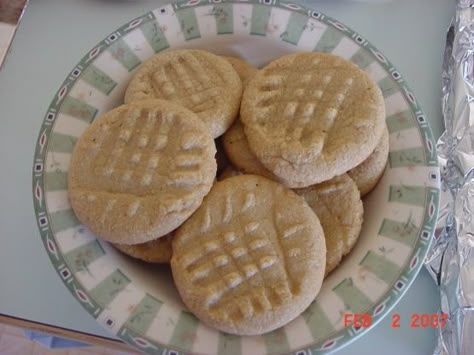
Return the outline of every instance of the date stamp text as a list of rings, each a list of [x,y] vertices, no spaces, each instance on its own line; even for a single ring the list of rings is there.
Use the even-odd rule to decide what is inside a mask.
[[[448,318],[448,314],[445,313],[421,314],[412,313],[408,321],[411,328],[431,328],[444,327]],[[372,324],[372,317],[370,314],[362,313],[345,313],[343,319],[344,327],[352,326],[355,328],[369,328]],[[398,313],[394,313],[392,316],[391,328],[400,328],[400,324],[404,325],[403,321]]]

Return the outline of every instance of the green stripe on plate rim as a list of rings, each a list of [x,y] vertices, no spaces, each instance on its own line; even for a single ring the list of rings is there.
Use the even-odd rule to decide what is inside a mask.
[[[398,84],[389,76],[387,76],[379,81],[378,84],[381,90],[384,97],[385,98],[389,97],[390,96],[399,91],[398,86]]]
[[[59,110],[60,113],[63,113],[73,117],[77,118],[86,122],[90,123],[95,119],[98,109],[92,106],[81,100],[74,98],[70,96],[66,96],[63,100],[62,104]]]
[[[184,349],[182,350],[188,351],[192,350],[193,341],[199,324],[199,320],[192,314],[183,310],[180,314],[170,340],[169,341],[170,345],[174,347]]]
[[[292,12],[288,21],[285,31],[282,33],[281,38],[284,41],[292,44],[297,45],[300,39],[303,32],[307,27],[307,23],[309,19],[308,16],[297,12]]]
[[[72,153],[74,147],[77,141],[77,137],[75,137],[63,134],[56,132],[50,134],[49,143],[48,151],[60,153]]]
[[[291,351],[290,347],[284,327],[281,327],[267,334],[262,335],[264,340],[267,352],[271,354],[278,353],[287,353]]]
[[[123,39],[119,39],[112,44],[108,49],[108,50],[113,57],[122,64],[124,68],[130,72],[136,68],[141,64],[141,60],[139,58],[128,45]]]
[[[136,307],[133,309],[133,313],[129,316],[122,327],[122,329],[127,328],[131,329],[140,334],[145,334],[159,310],[163,302],[148,294],[146,294]],[[120,329],[118,333],[122,332]]]
[[[336,47],[344,36],[345,38],[344,33],[340,30],[332,26],[328,26],[322,35],[320,39],[316,45],[313,51],[332,52]]]
[[[215,4],[212,10],[212,14],[214,15],[216,23],[217,30],[217,34],[233,34],[233,21],[228,21],[229,18],[233,20],[233,5],[231,4],[221,3],[223,4]]]
[[[50,225],[53,224],[53,229],[56,233],[72,228],[76,227],[81,224],[71,208],[66,210],[62,210],[55,212],[49,214]]]
[[[428,162],[426,150],[422,147],[416,147],[414,148],[410,148],[393,151],[390,151],[389,154],[388,161],[391,168],[416,166],[419,165],[428,166]]]
[[[81,77],[81,70],[98,55],[104,51],[109,49],[111,44],[119,38],[135,28],[155,19],[154,14],[150,12],[127,23],[109,35],[81,59],[64,81],[50,105],[40,130],[35,150],[35,162],[41,161],[44,163],[46,154],[49,150],[49,142],[41,140],[43,136],[49,137],[54,126],[54,118],[49,119],[48,113],[57,113],[62,103],[63,94],[71,89],[77,79]],[[46,226],[42,226],[39,221],[41,215],[47,215],[47,208],[44,196],[44,185],[43,173],[33,172],[32,182],[35,211],[37,215],[38,226],[45,248],[48,249],[49,242],[54,243],[54,234],[50,224]],[[81,291],[81,284],[72,276],[66,280],[62,279],[70,291],[81,303],[87,311],[97,317],[101,309],[92,299],[85,301],[78,296],[77,290]],[[422,137],[425,142],[425,148],[431,144],[429,164],[433,164],[436,155],[433,137],[427,122],[423,123],[420,118],[417,128],[423,133]],[[337,21],[318,12],[301,6],[296,12],[310,16],[333,28],[340,30],[341,26]],[[381,64],[387,72],[392,72],[394,69],[390,62],[379,53],[377,49],[370,44],[364,44],[367,52]],[[418,106],[415,99],[406,86],[401,86],[400,90],[410,107],[417,117],[424,117]],[[378,322],[396,303],[393,298],[387,298],[392,293],[390,289],[380,300],[385,303],[385,311],[373,317],[374,323]],[[434,189],[429,193],[434,206],[429,222],[429,226],[431,231],[438,211],[439,190]],[[356,336],[347,329],[336,334],[334,343],[343,344],[349,339],[360,336],[364,331],[359,332]],[[420,261],[415,268],[410,269],[407,265],[400,277],[406,277],[409,285],[413,280],[413,272],[418,270],[423,265]],[[63,257],[50,251],[48,254],[58,273],[60,265],[63,265]],[[413,252],[413,256],[425,255],[431,243],[422,244],[418,243],[417,248]],[[317,343],[307,349],[315,353],[327,353],[321,349],[322,343]],[[288,9],[289,3],[278,0],[274,0],[272,6]],[[343,30],[349,37],[358,34],[342,25]],[[245,3],[263,7],[258,0],[251,0]],[[162,346],[148,339],[154,348],[164,349]],[[180,7],[187,3],[187,1],[179,1],[176,7],[178,13]],[[426,206],[425,219],[428,212],[429,206]],[[126,335],[122,335],[122,339],[127,340]],[[41,192],[36,192],[38,185]],[[208,5],[203,3],[196,6]],[[380,303],[373,307],[374,310]],[[225,3],[233,3],[231,0]],[[334,347],[329,350],[334,351]]]
[[[391,185],[389,188],[389,202],[396,202],[421,207],[425,205],[425,201],[427,192],[427,189],[423,186],[399,185]]]
[[[75,273],[84,271],[89,272],[88,266],[93,262],[105,254],[105,252],[100,243],[97,239],[91,241],[72,250],[64,254],[64,258],[71,271]]]
[[[44,186],[47,192],[48,191],[58,191],[67,190],[67,173],[62,171],[57,171],[53,172],[45,172],[44,175]]]
[[[301,314],[306,323],[315,341],[319,341],[321,339],[334,332],[333,326],[331,322],[328,318],[320,304],[316,300]]]
[[[131,282],[120,270],[116,269],[102,280],[93,288],[89,292],[90,297],[98,304],[103,308],[106,308],[119,293]]]
[[[241,337],[236,335],[219,332],[218,347],[218,354],[235,355],[240,355],[241,353]]]
[[[388,284],[390,284],[396,281],[398,274],[399,266],[382,255],[381,255],[369,250],[360,263],[361,266],[368,270],[372,273],[376,275],[378,279],[382,280]]]
[[[157,21],[150,21],[139,27],[142,32],[148,43],[153,49],[156,53],[162,50],[169,48],[169,44],[165,36],[161,30]]]
[[[105,73],[101,70],[92,64],[83,71],[81,78],[86,82],[98,90],[108,96],[115,87],[116,87],[117,83]]]
[[[373,58],[370,58],[370,53],[366,48],[360,47],[358,51],[354,54],[352,56],[349,60],[359,66],[359,68],[363,69],[367,68],[370,64],[374,62]]]
[[[262,5],[254,5],[252,9],[251,21],[250,34],[253,35],[265,36],[267,28],[268,22],[270,18],[271,7],[266,6]]]
[[[389,132],[390,133],[394,133],[416,127],[416,122],[413,118],[413,113],[408,110],[404,110],[406,111],[399,112],[390,116],[386,117],[386,122]]]
[[[379,235],[391,239],[408,246],[413,246],[417,240],[419,233],[419,228],[414,222],[410,214],[406,222],[395,221],[388,219],[384,219],[380,228]]]
[[[362,313],[366,310],[369,309],[373,302],[358,288],[355,285],[351,278],[346,278],[333,288],[333,292],[337,294],[344,303],[347,309],[351,311],[351,313]]]
[[[200,34],[198,22],[196,16],[194,9],[190,8],[185,8],[175,13],[178,21],[180,25],[182,33],[186,41],[195,39],[200,38]]]

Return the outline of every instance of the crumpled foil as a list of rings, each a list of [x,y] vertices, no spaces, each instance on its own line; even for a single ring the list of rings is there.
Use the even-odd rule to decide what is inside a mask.
[[[442,74],[442,106],[445,129],[437,144],[438,156],[441,172],[441,193],[439,217],[432,247],[424,264],[440,287],[441,303],[441,312],[450,315],[443,327],[440,321],[438,343],[434,354],[439,355],[474,355],[474,105],[474,0],[457,0],[456,13],[448,32]]]

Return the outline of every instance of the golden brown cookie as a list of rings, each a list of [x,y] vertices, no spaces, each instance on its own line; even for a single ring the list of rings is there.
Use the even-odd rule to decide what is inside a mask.
[[[242,82],[244,87],[251,78],[255,75],[258,70],[257,68],[256,68],[246,61],[242,59],[236,57],[224,56],[223,58],[227,60],[233,67],[234,69],[238,74]]]
[[[380,89],[367,74],[345,59],[327,53],[309,52],[300,52],[279,58],[257,72],[245,89],[241,106],[240,117],[251,150],[265,167],[275,175],[288,187],[304,187],[330,179],[347,171],[363,162],[375,148],[382,134],[385,123],[385,109],[383,97]]]
[[[218,56],[202,50],[179,49],[162,52],[154,56],[143,64],[134,75],[127,88],[125,95],[125,103],[153,98],[173,101],[189,109],[197,114],[201,120],[208,124],[211,134],[215,138],[224,133],[238,115],[242,91],[242,84],[238,75],[229,62]]]
[[[247,139],[244,133],[242,125],[238,118],[225,134],[221,137],[223,146],[227,156],[233,165],[239,170],[247,174],[253,174],[263,176],[273,180],[279,180],[275,176],[262,165],[258,159],[249,148]]]
[[[192,112],[174,103],[158,100],[148,100],[120,106],[95,120],[78,140],[72,155],[68,178],[68,191],[70,203],[79,221],[90,228],[92,232],[110,242],[122,244],[135,244],[147,242],[169,233],[181,224],[196,210],[211,187],[216,174],[215,145],[206,125]]]
[[[351,251],[359,237],[363,221],[363,206],[359,192],[355,183],[346,173],[323,183],[300,189],[294,189],[296,193],[303,197],[317,215],[319,219],[323,229],[325,237],[327,250],[326,261],[326,275],[336,268],[341,261],[342,257]]]
[[[169,234],[168,235],[143,243],[133,245],[129,245],[112,243],[114,247],[123,253],[132,257],[151,263],[169,263],[171,259],[172,253],[172,248],[171,244],[172,236],[173,235]]]
[[[380,179],[383,175],[388,158],[389,148],[389,133],[386,127],[382,136],[374,151],[371,154],[366,160],[356,167],[348,171],[348,175],[354,180],[359,190],[362,197],[364,196],[374,189]]]
[[[317,217],[302,197],[272,181],[256,175],[242,175],[229,178],[215,184],[199,209],[178,229],[172,242],[173,252],[171,267],[176,286],[185,304],[199,319],[210,326],[225,332],[242,335],[262,334],[282,326],[301,314],[315,298],[321,287],[326,260],[326,250],[323,232]]]

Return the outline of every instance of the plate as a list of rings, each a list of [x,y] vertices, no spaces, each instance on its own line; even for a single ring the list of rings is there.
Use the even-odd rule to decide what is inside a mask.
[[[324,14],[282,0],[212,1],[193,0],[166,5],[133,20],[114,31],[84,56],[69,73],[50,104],[39,133],[33,167],[33,199],[39,229],[45,248],[56,271],[72,294],[95,319],[112,333],[143,352],[154,354],[198,353],[203,354],[266,354],[296,352],[300,354],[326,354],[346,345],[371,328],[344,326],[344,314],[360,313],[370,315],[372,326],[382,319],[403,295],[419,271],[429,247],[437,215],[439,194],[439,173],[434,141],[427,120],[401,75],[384,56],[362,36]],[[242,337],[221,333],[207,327],[186,310],[173,284],[169,267],[151,265],[135,261],[119,253],[107,243],[98,239],[79,223],[68,203],[66,181],[71,152],[78,138],[95,118],[121,104],[127,83],[138,66],[153,54],[170,48],[201,48],[220,54],[240,56],[259,67],[282,55],[297,51],[319,51],[330,52],[350,60],[367,72],[381,86],[386,106],[386,120],[390,135],[389,161],[383,177],[376,189],[364,199],[365,219],[360,239],[353,251],[325,281],[318,297],[303,314],[284,327],[262,336]]]

